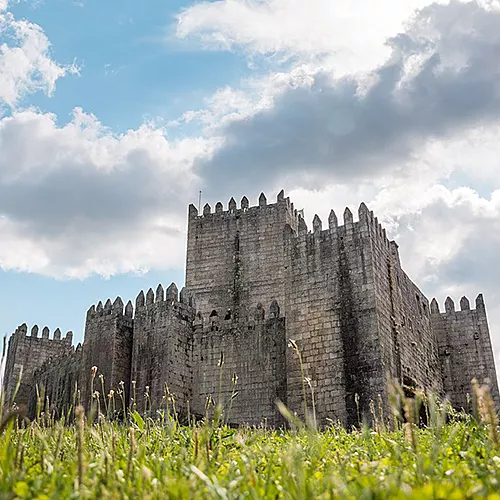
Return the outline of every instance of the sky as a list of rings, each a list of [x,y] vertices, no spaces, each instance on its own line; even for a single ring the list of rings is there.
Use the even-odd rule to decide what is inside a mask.
[[[297,206],[303,208],[309,225],[316,213],[326,222],[331,207],[341,214],[347,205],[354,211],[363,200],[383,222],[391,238],[398,240],[403,267],[429,298],[436,296],[442,307],[448,294],[458,303],[462,295],[485,295],[497,365],[500,358],[500,99],[500,1],[492,0],[430,2],[426,0],[221,0],[214,1],[150,0],[141,3],[123,0],[0,0],[0,335],[9,335],[20,323],[74,331],[75,341],[82,341],[86,310],[93,304],[120,295],[124,301],[135,298],[141,289],[176,283],[183,286],[188,203],[197,203],[200,189],[205,203],[247,196],[254,205],[263,190],[271,200],[283,187]]]

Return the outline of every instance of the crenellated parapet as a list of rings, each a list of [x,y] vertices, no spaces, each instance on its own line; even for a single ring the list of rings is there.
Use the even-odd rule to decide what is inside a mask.
[[[459,309],[457,309],[454,301],[449,295],[446,299],[444,303],[444,311],[441,312],[439,304],[435,297],[433,298],[430,305],[431,313],[434,314],[442,314],[443,316],[454,315],[463,313],[468,314],[475,311],[478,311],[485,314],[485,309],[484,298],[482,294],[479,294],[475,300],[476,309],[471,309],[471,304],[469,299],[465,296],[462,297],[459,302]]]
[[[396,260],[399,264],[399,256],[398,247],[396,243],[388,239],[386,230],[374,215],[374,212],[369,210],[366,204],[362,201],[356,213],[357,217],[355,219],[354,212],[348,207],[345,208],[342,215],[342,223],[340,223],[339,218],[333,208],[330,212],[328,219],[328,226],[324,228],[323,223],[318,214],[315,214],[312,224],[312,230],[309,230],[306,222],[301,214],[298,214],[296,236],[301,240],[314,240],[318,241],[329,237],[360,234],[371,239],[378,246],[393,253]]]
[[[151,287],[145,294],[143,290],[137,295],[135,306],[135,318],[139,315],[146,315],[155,314],[161,311],[169,311],[178,316],[182,321],[191,322],[195,319],[196,306],[194,296],[185,287],[181,289],[180,294],[176,284],[172,282],[166,290],[160,283],[154,292]]]
[[[483,295],[479,294],[475,300],[475,308],[471,308],[471,304],[468,298],[464,296],[460,299],[458,309],[451,297],[447,297],[442,312],[436,299],[431,300],[431,325],[438,341],[440,362],[445,390],[449,397],[451,402],[455,407],[470,410],[467,406],[467,395],[471,390],[471,381],[476,378],[480,383],[486,382],[490,385],[490,389],[497,408],[500,408],[500,401],[487,316]]]
[[[291,202],[289,197],[285,197],[284,189],[276,196],[276,203],[269,203],[265,194],[261,192],[256,205],[251,206],[247,196],[243,196],[238,204],[234,197],[229,200],[225,209],[223,203],[219,201],[212,207],[208,202],[200,210],[193,204],[189,205],[188,213],[190,220],[198,220],[217,217],[227,218],[234,217],[241,217],[242,214],[257,215],[263,211],[271,212],[278,209],[285,209],[293,220],[298,224],[299,213]]]
[[[28,331],[28,326],[24,323],[18,327],[13,334],[18,340],[25,338],[27,338],[31,341],[33,341],[32,339],[53,341],[58,342],[62,342],[67,344],[72,345],[73,339],[73,331],[68,331],[63,337],[59,328],[56,328],[51,336],[50,330],[46,325],[40,330],[39,325],[34,325],[31,329],[29,334]]]
[[[475,308],[471,308],[470,300],[464,295],[459,302],[459,308],[457,309],[454,301],[449,295],[444,302],[444,311],[441,311],[439,304],[435,298],[433,298],[430,305],[431,317],[438,339],[442,348],[441,355],[449,356],[453,350],[458,351],[458,343],[463,342],[467,343],[472,342],[477,343],[484,340],[486,347],[490,346],[490,337],[483,294],[479,294],[475,300]]]
[[[31,392],[34,388],[33,374],[47,361],[72,352],[73,332],[69,331],[63,337],[59,328],[55,329],[52,335],[47,325],[41,329],[36,324],[29,330],[27,324],[23,323],[15,331],[9,339],[5,371],[4,388],[8,405],[14,403],[13,396],[16,385],[21,376],[21,384],[14,402],[21,407],[27,408]]]
[[[155,291],[151,288],[146,292],[140,291],[135,300],[135,307],[130,299],[125,306],[121,297],[117,297],[113,302],[108,298],[104,304],[100,301],[97,305],[92,305],[87,312],[87,317],[89,320],[110,318],[108,319],[120,318],[132,320],[140,313],[155,311],[161,308],[168,308],[182,316],[187,322],[194,318],[195,305],[193,296],[184,288],[179,292],[175,283],[172,283],[166,290],[160,283]]]
[[[102,301],[99,301],[97,305],[92,305],[87,312],[87,321],[99,318],[115,318],[119,317],[133,319],[133,306],[131,301],[128,301],[126,305],[124,305],[122,298],[118,296],[113,302],[108,298],[103,306]]]

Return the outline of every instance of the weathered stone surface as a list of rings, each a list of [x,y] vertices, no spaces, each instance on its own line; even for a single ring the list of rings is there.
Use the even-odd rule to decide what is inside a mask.
[[[75,349],[68,353],[48,360],[39,368],[34,373],[34,378],[38,391],[32,390],[29,405],[29,415],[31,419],[37,415],[37,408],[41,411],[48,411],[53,417],[58,418],[64,415],[71,417],[71,410],[78,402],[78,390],[81,385],[80,381],[82,354],[82,346],[79,344]]]
[[[61,339],[59,329],[55,330],[59,333],[59,338],[49,338],[49,329],[45,327],[43,337],[38,336],[39,328],[35,325],[31,331],[31,336],[27,336],[27,326],[23,323],[9,339],[5,371],[4,386],[6,402],[6,407],[15,404],[23,410],[27,410],[31,396],[38,381],[34,374],[46,361],[66,355],[72,352],[72,336],[67,336]],[[13,394],[21,376],[21,382],[14,401]]]
[[[157,301],[137,310],[134,318],[131,369],[131,380],[135,388],[131,385],[131,393],[136,395],[135,403],[138,410],[152,412],[163,409],[172,411],[173,405],[170,394],[175,397],[175,409],[186,416],[192,396],[192,371],[193,323],[195,316],[195,310],[187,304],[178,301],[177,297],[178,293],[176,285],[172,284],[168,287],[165,300]]]
[[[114,309],[105,308],[101,311],[98,307],[95,311],[90,309],[87,314],[81,366],[80,385],[81,401],[86,409],[90,408],[92,397],[91,391],[98,391],[100,401],[108,397],[110,389],[117,393],[122,389],[126,404],[128,404],[130,381],[134,319],[123,311],[123,301],[122,307]],[[141,310],[142,296],[137,302],[137,310]]]
[[[281,425],[282,420],[275,403],[280,399],[301,417],[312,411],[312,390],[319,424],[338,419],[346,425],[356,424],[359,417],[370,419],[369,403],[380,395],[387,404],[387,377],[398,380],[409,395],[417,388],[429,388],[448,396],[455,407],[465,407],[472,379],[489,380],[495,402],[500,405],[496,375],[483,296],[477,297],[475,310],[464,296],[458,312],[450,297],[442,314],[435,299],[430,303],[401,267],[398,245],[387,238],[385,231],[363,202],[357,212],[357,222],[350,209],[345,209],[342,226],[332,210],[326,230],[317,215],[311,230],[282,190],[271,205],[262,193],[256,206],[249,206],[248,198],[242,197],[240,210],[232,198],[226,212],[218,202],[213,213],[208,203],[200,214],[194,205],[189,205],[186,283],[180,294],[174,283],[165,290],[161,285],[137,296],[135,310],[130,300],[125,308],[120,298],[88,309],[83,350],[72,351],[71,335],[50,341],[46,327],[39,338],[37,326],[28,337],[26,325],[21,325],[9,341],[5,383],[9,400],[22,367],[25,375],[16,403],[27,405],[36,380],[43,384],[59,414],[68,402],[71,384],[79,380],[82,401],[89,406],[93,366],[97,367],[93,389],[103,392],[124,390],[127,406],[132,393],[135,408],[155,415],[158,410],[175,409],[182,414],[205,416],[207,400],[221,401],[232,423]],[[302,371],[306,377],[306,399],[304,403]],[[104,391],[99,374],[104,376]]]
[[[431,315],[432,328],[437,337],[439,354],[444,390],[453,406],[459,409],[471,410],[471,404],[467,394],[471,394],[471,379],[476,378],[479,383],[489,382],[492,395],[498,409],[500,405],[500,401],[493,355],[487,318],[482,295],[476,301],[476,309],[470,310],[470,303],[466,297],[461,298],[461,311],[457,311],[448,306],[443,314],[434,310]]]
[[[276,404],[277,399],[286,403],[286,351],[285,322],[284,318],[271,318],[267,320],[239,322],[227,320],[222,324],[216,323],[209,324],[205,329],[201,328],[195,330],[194,337],[193,366],[193,412],[201,417],[205,415],[207,398],[211,397],[215,404],[221,404],[230,423],[256,425],[263,423],[273,426],[281,425],[283,421]],[[208,412],[213,412],[213,404]]]

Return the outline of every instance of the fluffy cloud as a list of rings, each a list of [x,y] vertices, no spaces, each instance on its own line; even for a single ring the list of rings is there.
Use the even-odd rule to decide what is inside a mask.
[[[121,135],[113,134],[99,123],[96,118],[77,109],[71,122],[61,128],[56,125],[55,116],[28,111],[17,112],[0,120],[0,232],[2,239],[0,250],[0,266],[5,269],[17,269],[59,276],[83,277],[92,273],[107,275],[144,269],[151,266],[160,268],[181,267],[184,259],[185,214],[188,201],[196,200],[198,180],[191,168],[194,159],[211,153],[211,141],[192,139],[170,142],[163,131],[146,125]]]
[[[334,179],[341,181],[391,174],[403,164],[416,158],[433,141],[447,139],[472,127],[489,126],[497,122],[500,115],[500,65],[497,55],[500,51],[500,10],[482,7],[477,2],[463,3],[453,1],[448,5],[434,4],[419,11],[405,31],[388,41],[393,51],[387,62],[369,75],[372,84],[353,76],[337,78],[327,71],[317,72],[301,85],[289,88],[274,98],[273,104],[251,115],[225,124],[218,130],[225,143],[209,162],[201,166],[204,175],[218,175],[235,184],[288,177],[298,185],[316,180],[316,187]]]
[[[41,27],[25,20],[18,20],[10,13],[5,11],[7,7],[7,1],[0,0],[0,38],[3,42],[0,46],[0,112],[2,106],[14,107],[22,97],[32,92],[41,91],[51,95],[58,79],[69,73],[75,73],[79,70],[75,65],[63,66],[52,60],[50,53],[50,44],[48,39]]]
[[[250,2],[246,0],[221,0],[213,2],[201,2],[185,10],[178,16],[177,33],[178,37],[199,40],[205,47],[230,50],[242,48],[249,54],[276,55],[280,58],[316,59],[333,56],[336,71],[342,73],[369,69],[382,61],[388,52],[384,44],[386,37],[401,31],[403,24],[416,8],[430,4],[431,0],[382,0],[378,2],[367,0],[358,0],[355,4],[349,0],[312,0],[305,2],[301,0],[262,0]]]

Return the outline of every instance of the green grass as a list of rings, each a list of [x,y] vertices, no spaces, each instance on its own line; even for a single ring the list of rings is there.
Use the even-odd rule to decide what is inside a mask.
[[[42,413],[36,421],[19,426],[15,419],[4,421],[0,439],[0,498],[36,498],[40,499],[83,498],[252,498],[334,498],[371,499],[386,498],[445,499],[484,498],[500,500],[500,453],[495,417],[489,412],[487,394],[484,405],[479,404],[477,417],[448,414],[449,423],[444,424],[445,410],[432,409],[429,426],[421,429],[410,423],[404,424],[396,417],[397,430],[386,430],[379,421],[373,429],[366,427],[348,432],[338,424],[319,431],[303,425],[287,431],[259,429],[233,429],[209,420],[185,427],[169,414],[153,421],[131,412],[128,424],[108,421],[103,415],[90,425],[79,411],[75,422],[69,425],[48,421]],[[411,417],[412,405],[406,404],[407,417]]]
[[[321,429],[317,429],[314,403],[308,409],[306,389],[309,384],[313,403],[312,385],[303,377],[305,424],[279,402],[278,407],[289,424],[287,429],[245,428],[233,429],[223,423],[231,417],[223,412],[224,405],[207,400],[207,415],[203,421],[182,425],[176,416],[174,396],[165,388],[165,411],[155,413],[153,418],[142,417],[135,409],[133,392],[129,409],[125,408],[122,389],[101,399],[94,386],[97,368],[92,367],[93,410],[87,419],[81,407],[68,411],[69,418],[56,421],[43,408],[44,395],[40,393],[36,419],[30,421],[2,408],[4,395],[0,394],[0,499],[26,498],[49,499],[83,498],[194,499],[200,498],[349,499],[413,498],[418,499],[479,499],[500,500],[500,440],[497,415],[488,389],[473,382],[471,404],[474,415],[454,412],[446,401],[440,403],[433,395],[417,391],[412,398],[406,398],[401,387],[390,384],[388,406],[381,399],[371,405],[371,424],[347,430],[337,423]],[[126,416],[120,422],[110,417],[115,412]],[[427,424],[422,426],[422,414]],[[222,374],[223,357],[219,366]],[[238,395],[236,389],[230,399]]]

